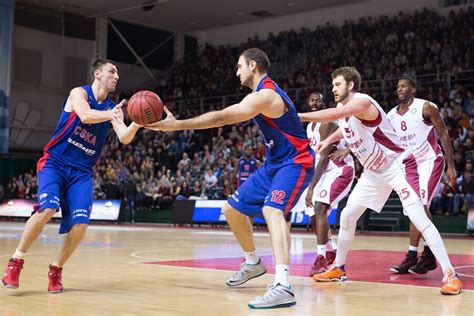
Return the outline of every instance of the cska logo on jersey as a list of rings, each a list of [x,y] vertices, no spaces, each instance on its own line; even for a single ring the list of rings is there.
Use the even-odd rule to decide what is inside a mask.
[[[249,165],[245,165],[244,168],[245,171],[249,171],[250,167]]]
[[[78,136],[89,143],[95,145],[97,137],[91,133],[89,132],[84,128],[80,126],[77,126],[74,131],[73,134]]]

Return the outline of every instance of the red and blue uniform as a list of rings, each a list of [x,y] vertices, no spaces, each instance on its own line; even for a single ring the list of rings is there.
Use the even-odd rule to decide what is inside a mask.
[[[38,190],[38,211],[50,208],[57,209],[61,208],[62,214],[62,220],[59,233],[67,233],[76,224],[81,223],[88,224],[92,207],[93,195],[93,169],[99,158],[109,130],[110,121],[92,124],[83,124],[75,112],[66,112],[64,109],[67,99],[62,104],[62,113],[55,131],[50,141],[44,148],[44,154],[37,164]],[[98,103],[93,93],[91,85],[81,87],[87,92],[90,109],[102,111],[113,108],[116,104],[108,98],[103,103]]]
[[[269,77],[265,76],[260,82],[256,90],[271,89],[280,95],[288,111],[278,118],[271,118],[261,114],[255,117],[254,121],[262,131],[266,147],[266,160],[263,165],[244,182],[228,200],[230,205],[242,213],[251,217],[262,216],[262,206],[268,206],[283,210],[285,217],[299,199],[305,188],[310,184],[314,171],[314,153],[310,147],[310,142],[302,125],[294,105],[288,95],[273,82]]]
[[[257,170],[257,160],[254,158],[246,159],[245,157],[241,157],[239,161],[239,167],[237,181],[237,185],[239,186],[244,183],[255,170]]]

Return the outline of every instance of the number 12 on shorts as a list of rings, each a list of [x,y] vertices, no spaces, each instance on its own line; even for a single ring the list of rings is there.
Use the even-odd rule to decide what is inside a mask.
[[[283,200],[285,196],[285,192],[281,190],[275,190],[271,192],[271,201],[278,204],[283,205]]]

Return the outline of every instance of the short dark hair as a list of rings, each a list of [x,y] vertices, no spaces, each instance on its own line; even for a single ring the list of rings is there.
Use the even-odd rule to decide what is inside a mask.
[[[97,57],[91,62],[90,69],[90,73],[91,79],[93,82],[95,77],[94,72],[97,70],[101,69],[105,64],[110,63],[114,65],[116,64],[112,61],[111,60],[99,57]]]
[[[342,67],[333,71],[331,75],[332,79],[334,79],[339,76],[342,76],[347,83],[352,82],[350,81],[354,82],[354,91],[360,91],[361,87],[361,76],[360,74],[355,67]]]
[[[257,48],[251,48],[246,50],[241,54],[245,59],[248,65],[253,59],[256,62],[258,71],[261,73],[267,72],[270,67],[270,62],[268,57],[266,53],[261,50]]]
[[[408,76],[404,76],[399,78],[399,82],[401,80],[405,80],[409,82],[409,83],[412,87],[417,88],[417,84],[416,79],[413,78]]]

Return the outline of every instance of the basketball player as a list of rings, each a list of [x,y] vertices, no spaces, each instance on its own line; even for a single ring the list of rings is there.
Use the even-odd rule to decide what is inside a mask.
[[[380,212],[392,190],[396,191],[402,202],[405,211],[415,226],[422,234],[434,255],[441,265],[444,276],[441,294],[460,294],[462,284],[452,266],[440,235],[436,228],[426,215],[420,195],[417,166],[414,156],[404,150],[387,116],[377,102],[368,95],[359,93],[361,80],[360,73],[353,67],[344,67],[335,70],[332,74],[333,93],[338,104],[337,108],[308,113],[299,114],[303,121],[327,122],[338,120],[339,129],[317,145],[318,153],[333,143],[344,138],[354,154],[360,161],[364,169],[359,181],[350,195],[346,206],[341,214],[340,227],[338,238],[338,251],[336,257],[336,263],[327,271],[321,274],[314,274],[313,279],[317,281],[341,281],[346,279],[345,263],[351,242],[354,238],[357,220],[369,206],[374,211]]]
[[[289,266],[290,234],[285,217],[300,198],[304,188],[308,186],[313,174],[314,155],[292,102],[285,92],[278,87],[266,74],[270,64],[267,55],[259,49],[251,48],[241,54],[238,61],[236,74],[239,78],[242,86],[249,87],[253,92],[246,96],[240,103],[232,105],[220,111],[214,111],[186,120],[176,120],[166,108],[167,118],[155,124],[151,129],[167,131],[190,129],[207,129],[242,122],[253,118],[262,131],[265,139],[267,161],[237,189],[224,207],[225,216],[244,253],[245,261],[238,272],[226,280],[226,284],[231,287],[240,285],[265,273],[267,269],[256,253],[251,224],[248,217],[263,216],[268,226],[276,265],[274,282],[263,296],[251,300],[248,304],[250,308],[271,308],[291,306],[297,303],[289,279]]]
[[[244,154],[240,159],[234,158],[234,170],[231,176],[231,184],[233,188],[239,187],[241,185],[247,180],[249,176],[253,173],[260,167],[262,163],[260,161],[253,157],[252,146],[247,144],[244,149]]]
[[[416,159],[420,185],[420,194],[427,216],[432,219],[429,208],[435,189],[440,181],[444,168],[444,159],[438,141],[439,136],[447,161],[447,178],[450,185],[454,186],[456,182],[456,175],[451,142],[444,122],[436,105],[426,100],[415,98],[416,90],[416,81],[411,78],[402,78],[398,81],[397,92],[400,104],[391,110],[387,115],[399,138],[404,149],[412,153]],[[409,273],[420,274],[425,274],[429,271],[437,268],[436,259],[425,241],[424,251],[419,261],[417,259],[417,251],[421,234],[410,221],[410,242],[408,252],[404,261],[399,266],[393,266],[390,270],[399,274]]]
[[[140,127],[133,123],[127,127],[123,121],[122,102],[116,106],[107,95],[114,91],[119,77],[116,66],[110,60],[96,59],[91,64],[90,71],[93,82],[91,86],[83,86],[72,89],[68,97],[64,102],[62,112],[58,124],[51,140],[44,148],[44,155],[37,163],[38,193],[38,207],[26,223],[20,242],[13,256],[8,262],[2,282],[6,288],[19,288],[19,275],[23,267],[26,252],[42,231],[45,225],[61,207],[62,217],[59,233],[66,234],[59,256],[49,266],[48,280],[49,278],[48,292],[53,293],[63,292],[62,277],[63,266],[77,248],[84,236],[88,225],[92,206],[93,194],[93,167],[97,162],[106,139],[111,121],[120,141],[124,144],[129,144]]]
[[[297,207],[305,207],[305,211],[310,218],[310,222],[317,237],[317,255],[315,261],[310,270],[310,276],[326,271],[329,265],[334,261],[336,254],[334,247],[329,239],[330,235],[329,224],[327,217],[333,207],[343,198],[347,195],[351,187],[354,176],[354,163],[351,155],[348,155],[340,161],[331,161],[328,156],[336,150],[345,148],[344,142],[339,142],[333,146],[329,146],[319,154],[316,155],[315,172],[311,183],[301,197]],[[307,136],[310,140],[311,147],[315,150],[318,143],[323,140],[337,130],[337,126],[334,122],[322,123],[316,123],[310,122],[307,127]],[[314,92],[309,97],[308,104],[311,111],[318,111],[324,109],[323,95],[318,92]]]

